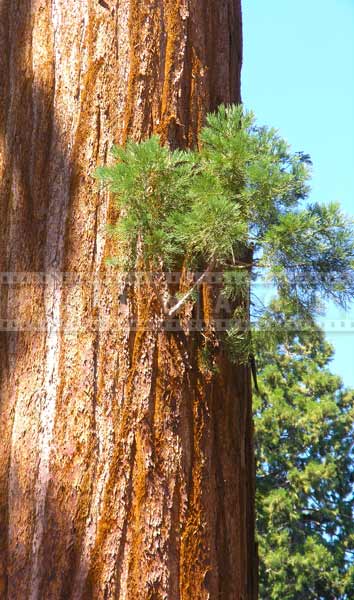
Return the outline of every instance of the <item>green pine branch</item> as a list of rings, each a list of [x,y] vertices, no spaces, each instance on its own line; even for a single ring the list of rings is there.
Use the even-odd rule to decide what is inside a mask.
[[[139,143],[129,140],[126,145],[113,148],[113,163],[96,169],[96,178],[113,193],[120,219],[110,225],[110,233],[116,240],[117,254],[110,260],[120,268],[134,269],[139,255],[139,265],[143,264],[146,270],[173,271],[183,267],[203,273],[210,271],[210,267],[225,273],[225,292],[237,303],[244,290],[245,280],[236,275],[243,271],[248,277],[246,286],[252,296],[252,282],[265,275],[276,290],[280,299],[291,304],[293,310],[305,320],[311,320],[318,309],[320,299],[332,299],[343,306],[354,296],[354,245],[353,224],[341,211],[338,204],[306,204],[311,170],[310,157],[302,152],[293,152],[275,129],[258,126],[252,113],[239,106],[220,106],[216,112],[207,116],[205,127],[200,132],[199,149],[182,151],[161,146],[157,135]],[[169,313],[174,314],[193,296],[194,285]],[[233,330],[230,340],[238,337]]]

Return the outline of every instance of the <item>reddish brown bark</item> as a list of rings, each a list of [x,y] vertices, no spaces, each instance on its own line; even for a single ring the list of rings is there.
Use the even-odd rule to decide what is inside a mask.
[[[6,599],[89,599],[248,600],[256,597],[253,521],[253,460],[249,369],[231,367],[221,351],[218,356],[219,375],[205,374],[198,361],[199,336],[144,330],[147,318],[159,310],[154,296],[148,288],[135,289],[124,305],[117,301],[126,287],[104,261],[114,250],[104,231],[112,213],[108,194],[97,189],[92,178],[93,168],[105,162],[112,142],[123,142],[129,136],[140,139],[156,131],[172,146],[194,145],[206,112],[223,102],[239,101],[241,57],[241,12],[238,0],[150,0],[94,1],[1,0],[0,29],[1,224],[0,271],[14,273],[76,273],[82,276],[79,284],[67,285],[53,276],[42,283],[1,284],[1,318],[16,319],[16,331],[1,333],[0,359],[1,363],[0,556],[0,597]],[[141,327],[136,333],[128,328],[128,316],[136,313]],[[210,289],[203,290],[205,319],[211,306]],[[25,330],[41,324],[42,331]]]

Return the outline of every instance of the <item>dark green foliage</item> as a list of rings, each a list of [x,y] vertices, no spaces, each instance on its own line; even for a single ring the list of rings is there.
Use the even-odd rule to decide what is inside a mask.
[[[215,355],[212,347],[210,347],[206,341],[205,342],[198,351],[198,355],[199,369],[206,374],[212,375],[216,374],[220,371],[214,361]]]
[[[340,378],[330,373],[329,366],[333,351],[320,330],[314,325],[305,327],[299,318],[278,302],[262,323],[264,336],[268,333],[267,348],[256,335],[258,357],[260,394],[254,398],[257,457],[257,501],[261,600],[348,600],[354,597],[354,454],[353,449],[354,391],[344,389]]]
[[[336,204],[303,207],[303,202],[307,197],[311,162],[306,154],[292,152],[275,130],[257,126],[253,115],[241,106],[222,107],[214,114],[209,115],[200,135],[200,149],[192,151],[172,151],[161,146],[156,136],[140,143],[128,142],[125,147],[113,148],[114,164],[97,169],[96,175],[113,192],[120,215],[110,232],[117,238],[117,256],[112,260],[123,268],[134,268],[138,256],[145,270],[178,270],[182,265],[195,270],[215,270],[227,272],[225,294],[237,306],[251,295],[245,291],[245,282],[264,274],[276,288],[281,299],[292,304],[292,310],[304,318],[311,318],[318,305],[318,298],[331,297],[342,304],[354,294],[354,239],[352,226]],[[229,342],[235,340],[235,355],[240,344],[244,345],[249,337],[237,331],[236,315],[235,326],[228,337]],[[248,307],[243,310],[248,319]]]
[[[250,290],[250,274],[248,270],[242,269],[236,269],[229,271],[224,271],[223,282],[224,282],[223,289],[223,294],[225,298],[232,301],[247,302]]]

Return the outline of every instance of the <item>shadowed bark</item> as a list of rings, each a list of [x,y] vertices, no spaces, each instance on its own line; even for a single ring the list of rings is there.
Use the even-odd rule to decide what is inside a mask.
[[[97,188],[91,176],[96,166],[105,162],[112,143],[143,138],[155,131],[172,147],[194,145],[206,112],[223,102],[240,101],[241,35],[241,12],[238,0],[160,0],[136,1],[0,0],[0,167],[1,203],[0,272],[17,274],[1,278],[1,319],[6,319],[0,337],[1,419],[0,492],[0,597],[8,600],[37,599],[247,600],[256,598],[255,555],[253,532],[253,460],[250,381],[248,367],[232,367],[220,349],[217,359],[219,374],[205,373],[198,358],[201,335],[149,331],[145,324],[160,308],[149,286],[132,287],[104,263],[114,251],[113,241],[108,240],[104,229],[114,213],[109,196]],[[213,291],[203,286],[203,319],[212,321]],[[133,332],[129,322],[133,314],[140,326]],[[30,274],[46,273],[45,281]],[[125,304],[118,301],[126,293]]]

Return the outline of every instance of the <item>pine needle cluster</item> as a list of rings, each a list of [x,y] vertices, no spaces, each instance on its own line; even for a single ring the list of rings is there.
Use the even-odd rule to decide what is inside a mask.
[[[117,255],[111,260],[122,269],[133,269],[139,256],[146,270],[179,270],[183,265],[192,270],[216,270],[226,272],[225,295],[237,300],[245,287],[259,276],[266,277],[277,290],[279,297],[292,305],[295,312],[311,317],[317,309],[319,299],[330,298],[344,305],[354,294],[354,243],[353,226],[336,203],[324,205],[307,203],[311,165],[310,157],[302,152],[293,152],[275,129],[258,126],[253,114],[240,106],[220,106],[217,112],[208,115],[205,126],[200,133],[198,149],[180,151],[162,147],[157,135],[139,143],[130,140],[124,147],[118,146],[113,149],[113,163],[97,169],[96,176],[113,193],[119,213],[119,220],[111,225],[110,231],[117,241]]]

